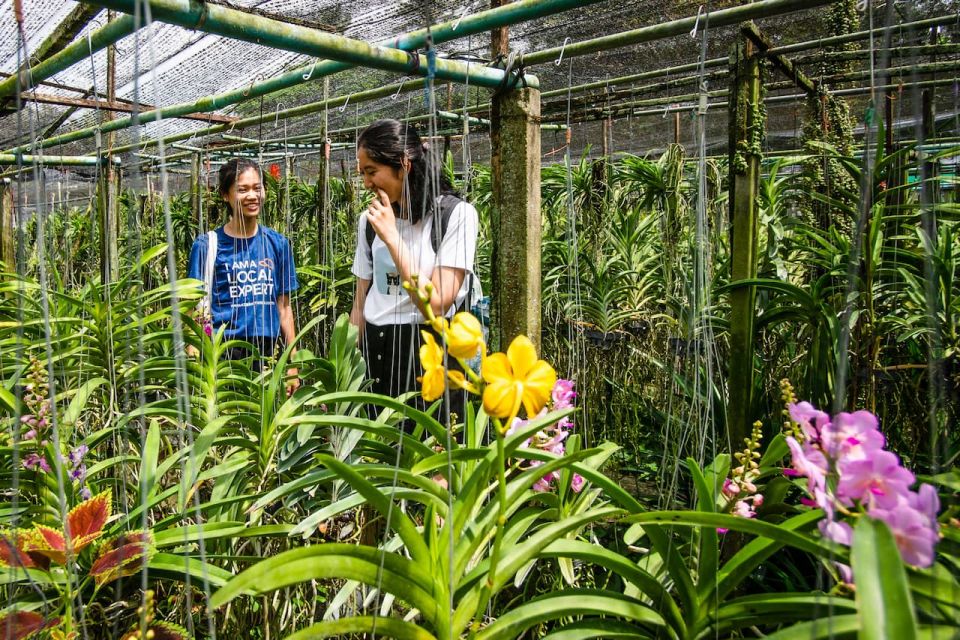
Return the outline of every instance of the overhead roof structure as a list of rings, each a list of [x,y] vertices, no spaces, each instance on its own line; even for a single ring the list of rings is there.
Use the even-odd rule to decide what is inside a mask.
[[[695,69],[701,53],[697,32],[562,59],[566,45],[698,15],[696,30],[709,29],[706,58],[721,63],[704,70],[704,79],[714,95],[716,131],[711,138],[719,151],[725,139],[726,114],[721,102],[726,83],[722,61],[738,32],[738,26],[711,27],[706,15],[742,4],[731,0],[703,4],[689,0],[639,2],[603,1],[510,26],[510,49],[540,63],[532,68],[544,91],[544,119],[574,123],[573,146],[578,154],[589,145],[600,148],[598,119],[614,113],[612,151],[643,153],[672,141],[673,127],[664,125],[669,112],[692,110],[699,77]],[[116,104],[106,106],[107,52],[103,49],[57,73],[32,91],[39,97],[18,115],[8,107],[0,118],[0,151],[29,143],[45,133],[61,134],[95,126],[112,112],[123,118],[133,102],[145,109],[186,103],[227,91],[243,91],[252,85],[313,63],[313,57],[155,21],[116,43]],[[461,19],[489,8],[488,1],[391,2],[316,0],[237,0],[224,4],[315,29],[373,43],[444,21]],[[911,72],[931,63],[956,63],[960,55],[960,7],[953,1],[923,0],[895,3],[897,25],[890,31],[897,48],[890,63],[901,70],[890,82],[907,85],[914,81],[937,81],[940,110],[944,114],[957,104],[956,72]],[[165,119],[116,132],[115,145],[199,131],[243,117],[274,113],[323,99],[325,81],[319,77],[291,88],[194,116]],[[338,106],[288,121],[278,118],[228,132],[258,139],[316,133],[323,114],[333,130],[346,130],[380,116],[415,116],[424,112],[423,102],[412,94],[401,99],[396,95]],[[810,77],[822,76],[823,46],[790,52],[791,45],[825,38],[822,8],[757,20],[760,31],[797,62],[797,68]],[[36,51],[81,5],[71,0],[34,0],[22,4],[27,51]],[[342,96],[406,79],[386,72],[359,68],[328,77],[327,96]],[[0,73],[13,74],[22,62],[13,0],[0,0]],[[770,101],[769,139],[794,138],[803,113],[800,100],[783,98]],[[439,56],[484,63],[490,59],[488,34],[476,34],[436,45]],[[485,115],[485,93],[440,88],[439,104]],[[49,153],[60,155],[88,155],[97,151],[94,138],[54,146]],[[884,2],[863,3],[862,27],[883,27]],[[82,46],[93,32],[107,24],[108,12],[101,9],[72,41]],[[773,71],[767,77],[776,84],[769,97],[796,95],[799,89]],[[861,53],[853,65],[865,73],[870,70],[868,39],[847,46]],[[187,139],[195,147],[224,142],[220,133]],[[898,106],[902,121],[909,123],[915,110],[908,94]],[[945,16],[934,29],[899,25]],[[568,86],[591,84],[591,89],[566,96]],[[561,140],[544,135],[544,154]],[[856,82],[856,86],[879,85],[876,75]],[[677,71],[640,79],[668,67]],[[851,90],[851,83],[837,83],[837,88]],[[639,79],[617,83],[624,76]],[[932,37],[940,48],[929,47]],[[863,105],[867,98],[852,96]]]

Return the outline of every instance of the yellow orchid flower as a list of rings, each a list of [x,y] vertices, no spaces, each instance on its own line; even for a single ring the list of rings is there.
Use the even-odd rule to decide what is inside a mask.
[[[463,372],[453,370],[449,370],[447,374],[452,386],[466,391],[473,394],[480,394],[476,386],[467,380]]]
[[[517,415],[520,405],[524,406],[528,417],[533,417],[544,407],[549,398],[556,379],[556,372],[548,363],[537,358],[536,351],[532,343],[526,336],[520,335],[513,340],[506,353],[495,353],[485,358],[481,369],[482,375],[487,384],[483,394],[483,406],[488,415],[498,418],[510,420]]]
[[[441,336],[443,336],[449,332],[450,325],[446,318],[441,316],[442,317],[432,317],[428,319],[428,324],[433,328],[435,332]],[[429,313],[432,316],[432,312]]]
[[[482,327],[478,319],[470,313],[462,312],[456,314],[450,324],[446,339],[448,351],[453,356],[462,360],[473,358],[484,345]]]
[[[426,331],[420,331],[424,341],[419,350],[420,361],[424,372],[422,377],[418,378],[422,385],[422,396],[427,402],[431,402],[442,396],[446,387],[446,374],[443,362],[443,351],[437,343],[432,334]]]

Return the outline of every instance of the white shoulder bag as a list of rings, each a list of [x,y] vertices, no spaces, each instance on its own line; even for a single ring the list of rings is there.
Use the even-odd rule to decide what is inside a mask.
[[[216,231],[209,231],[207,234],[208,245],[203,274],[203,278],[205,290],[205,295],[200,304],[201,311],[212,318],[212,299],[214,283],[215,268],[215,264],[218,247],[218,240]]]

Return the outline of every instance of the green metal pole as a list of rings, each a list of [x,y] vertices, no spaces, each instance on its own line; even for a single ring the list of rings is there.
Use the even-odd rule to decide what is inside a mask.
[[[592,39],[577,43],[573,43],[536,52],[522,56],[521,63],[527,66],[556,61],[562,54],[563,58],[574,57],[689,33],[698,26],[707,26],[712,29],[736,24],[750,20],[774,16],[831,4],[834,0],[762,0],[754,3],[711,12],[703,16],[686,18]]]
[[[38,85],[42,81],[82,60],[94,53],[137,31],[133,16],[124,16],[109,23],[91,34],[89,40],[84,37],[63,49],[63,50],[29,69],[13,75],[0,82],[0,97],[12,95],[16,92],[18,84],[22,90]]]
[[[770,49],[768,53],[781,54],[787,54],[810,49],[816,47],[824,47],[863,40],[883,35],[887,27],[878,27],[878,28],[815,40],[780,46]],[[904,30],[917,30],[956,23],[958,14],[950,14],[892,26],[900,32]]]
[[[95,166],[107,163],[106,157],[100,158],[93,156],[63,156],[12,154],[0,154],[0,165],[9,165],[41,163],[50,166],[56,165],[69,166]],[[114,157],[113,163],[119,166],[122,159]]]
[[[407,74],[453,81],[497,89],[506,83],[507,89],[519,83],[519,78],[506,78],[504,70],[442,58],[429,59],[426,55],[408,53],[395,48],[370,44],[360,40],[340,36],[323,31],[241,11],[222,5],[191,0],[145,0],[149,6],[153,19],[187,28],[280,49],[319,57],[326,57],[339,62]],[[138,0],[82,0],[86,3],[133,14],[138,6]],[[527,86],[539,88],[537,79],[526,75],[521,82]]]
[[[412,51],[424,46],[430,36],[435,45],[487,31],[496,27],[514,24],[597,3],[601,0],[518,0],[507,5],[444,22],[381,41],[380,45],[407,51]],[[192,113],[209,112],[285,89],[351,68],[350,64],[324,60],[294,69],[281,75],[247,87],[206,97],[191,103],[183,103],[140,113],[133,117],[118,119],[108,124],[111,131]],[[40,141],[40,146],[45,147],[90,138],[96,135],[97,127],[90,127]],[[199,132],[176,135],[165,141],[185,140]],[[221,125],[207,134],[227,130],[226,126]],[[25,151],[30,149],[30,145],[24,145],[11,151]]]
[[[686,64],[630,75],[543,92],[540,96],[545,99],[573,94],[656,78],[697,71],[701,68],[699,61]],[[775,47],[761,55],[804,51],[830,43],[837,39],[838,43],[862,40],[881,34],[886,27],[882,27],[869,31],[864,31],[835,38],[805,41],[782,47]],[[898,55],[919,55],[923,53],[931,53],[930,49],[934,49],[934,53],[955,53],[958,45],[942,45],[934,47],[926,45],[918,47],[902,47],[891,51]],[[906,30],[953,23],[957,20],[956,14],[920,21],[903,23],[895,27],[899,30]],[[840,56],[869,57],[870,52],[866,50],[860,52],[844,52],[836,54],[814,54],[793,60],[794,63],[803,63]],[[703,65],[706,69],[728,66],[729,58],[725,56],[706,60]],[[711,24],[713,27],[715,16],[711,16]],[[529,63],[530,55],[524,58]],[[568,55],[565,49],[564,58]]]

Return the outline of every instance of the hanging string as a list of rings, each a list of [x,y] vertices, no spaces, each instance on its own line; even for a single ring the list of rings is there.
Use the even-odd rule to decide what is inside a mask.
[[[171,290],[170,300],[177,413],[181,438],[186,440],[186,445],[192,452],[194,442],[191,417],[190,392],[186,374],[186,356],[182,322],[179,311],[179,298],[175,285],[177,272],[174,251],[167,250],[167,267]],[[159,140],[158,149],[165,233],[169,247],[175,246],[169,198],[168,174],[166,166],[165,146],[162,136]],[[161,104],[161,89],[158,82],[156,48],[153,36],[150,3],[144,0],[143,4],[149,61],[150,82],[154,93],[153,104]],[[210,583],[207,571],[205,542],[202,527],[198,526],[198,548],[202,570],[201,578],[204,595],[208,601],[211,596]],[[190,572],[185,570],[184,593],[186,602],[185,611],[193,611],[193,598]],[[199,492],[193,491],[192,496],[193,512],[198,525],[203,521]],[[213,613],[204,607],[207,631],[211,640],[217,639]],[[196,634],[192,615],[187,615],[185,621],[189,633]],[[181,458],[181,477],[185,477],[190,460]],[[158,124],[163,120],[158,118]]]

